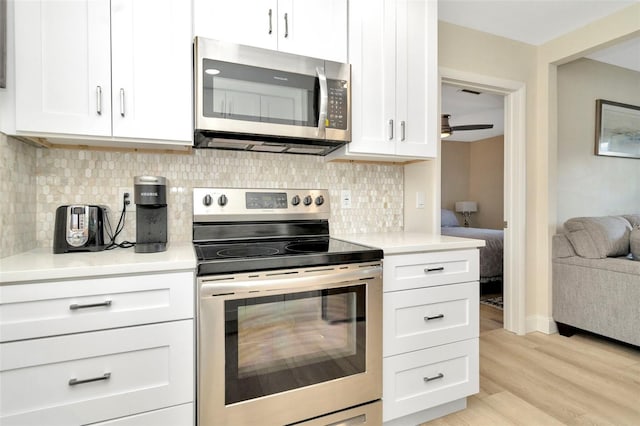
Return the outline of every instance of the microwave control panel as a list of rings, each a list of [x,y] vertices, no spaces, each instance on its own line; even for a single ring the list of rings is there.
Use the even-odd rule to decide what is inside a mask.
[[[328,95],[327,128],[341,129],[345,130],[347,129],[348,105],[348,81],[327,79]]]

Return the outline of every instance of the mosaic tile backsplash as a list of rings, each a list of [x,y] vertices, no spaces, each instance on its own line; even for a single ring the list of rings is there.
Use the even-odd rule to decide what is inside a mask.
[[[201,186],[279,188],[325,188],[329,190],[332,212],[330,220],[331,233],[399,231],[403,229],[403,166],[391,165],[340,162],[326,163],[323,157],[213,150],[196,150],[191,154],[165,154],[52,149],[36,149],[7,137],[2,140],[2,181],[3,201],[6,189],[9,199],[28,197],[27,193],[32,192],[35,184],[35,210],[24,202],[19,208],[25,208],[24,216],[33,216],[28,221],[32,226],[21,224],[23,231],[16,234],[16,241],[3,242],[1,258],[34,247],[51,247],[56,207],[60,205],[75,203],[107,205],[110,209],[110,220],[114,229],[120,214],[119,188],[133,187],[134,175],[158,175],[168,178],[168,241],[190,241],[192,224],[192,188]],[[135,213],[127,214],[125,227],[118,241],[135,241]],[[350,209],[341,209],[340,194],[342,189],[350,189],[353,202]],[[22,164],[16,178],[6,184],[5,176],[14,176],[14,168],[18,163]],[[4,205],[1,210],[3,227],[11,213]]]

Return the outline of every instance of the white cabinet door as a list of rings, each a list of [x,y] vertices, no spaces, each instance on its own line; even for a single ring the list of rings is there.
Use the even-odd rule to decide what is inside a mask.
[[[190,144],[192,137],[192,122],[191,81],[192,77],[190,3],[183,0],[112,0],[112,67],[113,137],[185,141]]]
[[[340,62],[347,62],[347,0],[330,0],[309,2],[309,0],[278,0],[278,50],[308,56]]]
[[[16,87],[16,130],[30,132],[52,132],[66,134],[81,134],[101,136],[111,136],[111,95],[109,5],[109,0],[65,1],[15,1]]]
[[[437,151],[438,95],[437,58],[437,2],[422,0],[397,0],[396,13],[396,154],[401,156],[422,157],[435,157]]]
[[[194,27],[194,35],[207,38],[275,50],[277,49],[278,29],[278,0],[195,0],[193,17]]]

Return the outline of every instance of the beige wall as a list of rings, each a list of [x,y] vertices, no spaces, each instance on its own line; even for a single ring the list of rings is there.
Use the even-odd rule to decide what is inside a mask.
[[[557,225],[560,229],[563,222],[572,217],[581,216],[601,216],[640,212],[640,160],[636,159],[608,157],[594,155],[595,113],[595,99],[602,99],[629,104],[640,105],[640,72],[630,70],[587,59],[580,59],[560,66],[557,71],[558,91],[557,198]]]
[[[502,229],[503,221],[503,184],[503,160],[504,156],[503,137],[499,136],[470,143],[445,140],[442,144],[441,166],[442,172],[442,194],[441,207],[455,211],[455,201],[472,200],[478,202],[478,212],[473,214],[471,219],[472,227],[496,229]]]
[[[504,139],[502,135],[492,138],[481,140],[470,144],[470,173],[469,198],[478,202],[479,207],[477,213],[473,215],[473,226],[492,229],[503,229],[504,191]]]

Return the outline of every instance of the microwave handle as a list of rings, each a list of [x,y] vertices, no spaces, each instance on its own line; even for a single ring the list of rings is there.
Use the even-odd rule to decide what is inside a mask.
[[[327,79],[323,68],[319,67],[316,67],[316,71],[319,82],[320,90],[319,108],[318,125],[318,137],[322,138],[326,138],[326,123],[327,119],[328,97]]]

